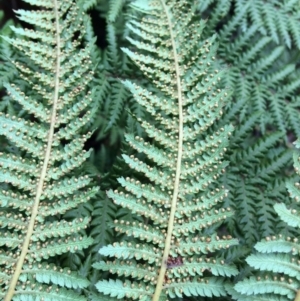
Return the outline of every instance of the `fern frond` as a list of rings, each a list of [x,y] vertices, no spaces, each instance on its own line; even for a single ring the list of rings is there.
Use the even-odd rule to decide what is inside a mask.
[[[292,157],[291,151],[286,151],[282,148],[278,149],[273,153],[269,150],[277,144],[280,137],[283,137],[281,133],[275,133],[259,140],[254,144],[249,138],[249,133],[251,130],[251,123],[257,121],[259,114],[257,113],[240,125],[233,136],[231,145],[238,148],[232,151],[230,160],[235,162],[235,166],[230,166],[224,177],[224,182],[229,188],[230,192],[226,200],[226,205],[232,207],[235,213],[235,222],[230,221],[227,225],[229,232],[238,237],[250,247],[258,240],[265,236],[274,235],[276,230],[286,231],[287,234],[293,232],[284,224],[280,220],[276,214],[273,207],[275,201],[280,200],[289,203],[286,196],[285,179],[285,174],[289,167]]]
[[[89,224],[89,218],[72,218],[70,214],[63,214],[94,197],[98,189],[91,187],[91,179],[79,169],[90,153],[83,150],[84,144],[91,133],[83,134],[81,130],[93,115],[91,92],[86,92],[86,84],[92,79],[93,74],[89,52],[93,46],[90,42],[86,47],[81,44],[85,32],[86,16],[73,1],[25,0],[30,4],[41,7],[40,11],[17,10],[17,14],[21,20],[34,26],[35,30],[27,30],[11,26],[17,37],[2,37],[17,48],[24,59],[13,62],[19,71],[19,81],[22,85],[5,83],[9,97],[28,113],[22,117],[1,114],[1,127],[0,133],[19,149],[19,156],[3,152],[0,156],[0,181],[6,184],[0,195],[1,217],[0,243],[2,247],[1,254],[0,297],[7,301],[12,300],[86,300],[77,290],[87,287],[89,282],[76,273],[48,263],[47,259],[66,253],[74,253],[91,245],[93,240],[84,233]]]
[[[269,162],[261,165],[261,167],[258,167],[256,171],[256,176],[253,182],[253,183],[256,182],[256,178],[257,179],[257,183],[263,181],[261,180],[266,180],[266,185],[271,184],[272,181],[275,175],[278,173],[289,164],[292,156],[290,149],[279,153],[271,158],[273,159]]]
[[[124,107],[126,106],[126,101],[128,98],[128,92],[124,86],[120,81],[111,81],[111,91],[110,98],[108,103],[110,108],[108,110],[109,112],[108,123],[104,131],[108,131],[112,126],[116,125],[117,122],[124,111]]]
[[[224,0],[218,1],[214,1],[208,0],[210,1],[199,1],[199,10],[201,11],[205,11],[210,4],[209,2],[215,2],[212,4],[214,4],[212,9],[208,16],[204,15],[204,16],[209,18],[209,24],[207,24],[207,26],[206,30],[210,32],[214,32],[216,27],[222,19],[223,18],[229,13],[231,6],[231,2],[229,1]]]
[[[217,204],[223,200],[227,192],[224,187],[212,187],[216,180],[225,170],[227,162],[222,162],[233,126],[226,126],[213,130],[212,125],[222,116],[222,106],[229,97],[229,93],[221,88],[220,81],[226,71],[216,69],[214,63],[216,52],[215,37],[205,40],[200,40],[204,24],[198,26],[193,21],[193,10],[183,1],[142,1],[132,3],[133,7],[142,14],[147,14],[141,19],[135,18],[127,24],[132,33],[128,41],[139,50],[122,49],[137,64],[149,81],[144,86],[139,82],[126,80],[122,82],[130,91],[140,106],[144,107],[147,119],[136,118],[143,128],[145,138],[128,134],[124,138],[133,150],[132,155],[123,154],[123,158],[132,172],[132,176],[119,178],[120,188],[106,193],[116,204],[128,209],[139,217],[144,217],[144,223],[115,220],[114,225],[116,231],[127,235],[129,240],[102,247],[98,253],[114,260],[94,264],[95,268],[118,274],[120,279],[101,280],[96,286],[101,293],[114,297],[145,300],[162,300],[184,296],[226,296],[223,276],[236,275],[237,271],[234,266],[229,266],[219,258],[210,259],[211,254],[217,251],[238,243],[229,236],[219,237],[213,230],[225,219],[232,214],[230,209],[219,209]],[[216,276],[203,275],[204,269]]]
[[[93,250],[96,252],[105,245],[110,242],[110,240],[113,236],[113,230],[109,223],[113,224],[114,219],[116,214],[116,210],[115,206],[104,193],[100,192],[100,197],[101,201],[96,202],[92,215],[93,217],[91,224],[92,228],[91,235],[96,243],[93,247]]]
[[[0,43],[0,88],[2,91],[4,83],[8,82],[13,80],[17,72],[17,71],[14,65],[11,61],[15,59],[15,52],[13,48],[10,44],[6,43]],[[2,95],[0,103],[0,112],[4,112],[13,115],[19,115],[18,108],[11,100],[10,98],[5,95]],[[11,19],[2,26],[0,32],[0,36],[12,36],[13,33],[10,27],[13,23]],[[4,13],[0,9],[0,21],[3,22]]]
[[[280,43],[280,40],[283,40],[286,45],[290,48],[292,47],[292,43],[295,43],[298,49],[300,46],[300,33],[299,29],[296,24],[299,22],[299,16],[297,13],[297,9],[299,9],[299,3],[291,1],[278,2],[273,0],[266,3],[260,0],[255,0],[250,3],[244,0],[237,2],[237,9],[243,11],[245,15],[251,19],[252,23],[260,27],[260,31],[264,34],[269,34],[276,43]],[[245,5],[250,4],[246,10]]]
[[[0,46],[0,58],[1,62],[0,69],[0,87],[2,88],[4,83],[12,79],[14,74],[16,71],[13,64],[12,64],[8,61],[9,57],[11,60],[14,56],[12,46],[6,43],[1,43]],[[9,21],[1,28],[0,35],[4,35],[7,36],[11,34],[10,26],[13,24],[12,21]],[[2,19],[2,17],[0,14],[0,19]]]
[[[288,10],[297,19],[297,12],[300,4],[295,1],[269,1],[267,6],[260,0],[253,1],[229,1],[231,10],[225,16],[219,17],[218,22],[211,21],[210,14],[214,14],[216,8],[220,5],[221,1],[205,1],[205,6],[201,5],[202,1],[198,1],[202,16],[207,16],[207,26],[210,30],[203,33],[208,37],[217,27],[219,34],[219,51],[220,65],[231,67],[224,83],[233,90],[233,103],[231,107],[227,107],[224,119],[224,124],[231,122],[235,127],[228,154],[225,159],[231,162],[226,173],[221,180],[229,189],[229,193],[225,199],[225,204],[234,210],[235,216],[226,223],[226,229],[250,250],[255,242],[267,236],[271,236],[280,230],[285,236],[293,235],[296,231],[281,220],[274,210],[273,205],[277,202],[285,202],[287,206],[291,203],[287,196],[284,183],[291,173],[292,157],[289,151],[283,152],[299,132],[299,107],[295,97],[299,91],[299,77],[297,69],[294,38],[287,26],[288,22],[287,18]],[[284,18],[276,19],[277,14],[281,14]],[[290,45],[286,35],[290,35]],[[268,6],[268,13],[264,10]],[[287,48],[288,43],[292,48]]]
[[[122,52],[120,48],[124,43],[124,37],[120,35],[120,28],[125,29],[126,17],[120,12],[125,5],[124,9],[129,12],[133,10],[123,0],[118,1],[112,0],[105,5],[106,10],[106,18],[107,22],[106,31],[108,46],[104,54],[104,66],[107,73],[108,93],[107,100],[104,107],[104,121],[106,121],[103,127],[103,135],[111,134],[112,137],[117,131],[118,140],[123,139],[123,133],[122,128],[127,116],[127,107],[133,105],[134,101],[128,91],[121,82],[121,80],[127,77],[129,72],[135,73],[132,69],[133,63],[129,61],[127,56]],[[124,35],[125,37],[127,35],[125,30]],[[134,76],[139,77],[136,73]],[[125,15],[128,19],[130,17]]]
[[[111,1],[110,0],[109,5],[108,20],[110,22],[115,22],[116,19],[120,11],[121,10],[124,3],[124,1],[122,0],[114,0],[116,1]]]
[[[295,121],[295,116],[300,113],[293,104],[290,93],[285,92],[292,86],[295,92],[299,91],[299,76],[296,76],[295,62],[292,51],[287,52],[285,46],[292,47],[293,42],[299,41],[300,34],[299,27],[292,39],[289,23],[299,24],[299,17],[295,12],[299,10],[299,3],[295,2],[285,3],[270,0],[266,6],[262,0],[253,1],[228,1],[234,8],[233,16],[227,15],[216,24],[213,20],[208,19],[208,27],[212,29],[207,32],[208,36],[216,27],[220,25],[220,56],[226,65],[232,65],[232,76],[228,77],[228,85],[235,91],[233,96],[236,103],[242,96],[246,98],[251,114],[257,111],[264,112],[260,118],[260,129],[264,135],[267,128],[276,126],[277,130],[288,132],[292,128],[297,136],[300,128]],[[221,5],[221,1],[211,1],[209,7],[199,5],[204,16],[214,12],[215,7]]]
[[[253,296],[248,300],[257,300],[256,296],[266,298],[274,299],[281,295],[286,296],[287,300],[299,300],[299,294],[300,277],[299,260],[300,245],[298,241],[298,237],[286,237],[281,234],[268,237],[255,245],[255,248],[258,252],[247,257],[246,261],[253,269],[262,271],[262,275],[258,275],[255,277],[251,277],[235,284],[235,289],[239,294],[244,295]],[[274,204],[274,208],[280,219],[293,228],[299,228],[300,224],[298,210],[294,209],[288,209],[284,203]],[[300,194],[299,183],[292,184],[290,181],[287,185],[291,197],[298,203]],[[294,166],[297,174],[300,174],[298,167],[299,157],[294,156]],[[239,296],[236,300],[241,300]],[[298,148],[300,146],[296,144]]]

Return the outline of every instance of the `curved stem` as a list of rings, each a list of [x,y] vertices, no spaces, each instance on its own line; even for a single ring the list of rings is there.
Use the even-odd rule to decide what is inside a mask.
[[[298,290],[295,298],[294,301],[300,301],[300,290]]]
[[[31,215],[27,231],[22,247],[20,256],[16,264],[15,270],[12,276],[6,296],[4,297],[4,301],[10,301],[15,293],[15,288],[19,279],[26,256],[28,252],[30,242],[34,229],[36,218],[38,211],[40,200],[41,194],[42,196],[44,182],[51,153],[51,149],[53,141],[54,131],[55,127],[55,123],[59,92],[60,58],[60,28],[59,23],[58,4],[57,0],[53,0],[54,6],[55,21],[56,31],[56,57],[55,76],[55,80],[52,112],[50,122],[50,126],[44,160],[39,180],[37,184],[37,189],[34,203],[32,209]]]
[[[163,284],[164,279],[167,267],[167,262],[170,250],[172,234],[174,226],[174,220],[176,209],[177,201],[179,190],[180,176],[181,170],[183,139],[183,114],[182,103],[183,101],[181,84],[180,77],[180,71],[177,50],[176,51],[175,36],[172,27],[172,22],[170,17],[170,13],[168,9],[163,0],[160,0],[166,15],[169,29],[173,52],[175,69],[176,73],[176,79],[178,98],[179,124],[178,122],[178,147],[176,169],[173,193],[169,220],[168,225],[167,234],[165,242],[165,246],[162,259],[160,270],[155,290],[152,301],[158,301],[162,290]]]

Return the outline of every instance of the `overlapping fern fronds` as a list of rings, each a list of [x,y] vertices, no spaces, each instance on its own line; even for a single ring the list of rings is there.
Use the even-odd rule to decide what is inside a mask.
[[[98,12],[101,16],[106,18],[106,36],[108,45],[101,53],[102,59],[97,70],[103,79],[104,87],[100,89],[101,93],[105,92],[105,97],[100,98],[105,100],[101,105],[101,110],[98,114],[103,118],[98,118],[96,124],[98,128],[95,139],[102,146],[98,150],[96,145],[95,153],[91,157],[89,166],[95,171],[96,166],[98,175],[102,177],[101,186],[102,191],[94,203],[93,217],[91,234],[96,242],[92,249],[95,250],[95,258],[99,259],[98,252],[99,248],[113,241],[113,231],[108,222],[113,221],[115,216],[123,216],[128,214],[128,210],[118,209],[105,194],[105,190],[116,184],[113,165],[116,155],[119,155],[119,150],[121,143],[124,139],[124,130],[128,114],[128,109],[135,104],[130,93],[122,83],[121,80],[126,78],[129,73],[133,73],[132,67],[137,68],[120,47],[128,43],[123,36],[126,19],[130,17],[123,12],[117,13],[123,8],[132,11],[128,3],[125,5],[124,1],[113,1],[103,1],[95,8],[102,8]],[[119,161],[114,166],[120,171]],[[111,174],[106,174],[109,169]],[[100,143],[105,139],[106,143]],[[137,110],[133,110],[135,115]]]
[[[300,251],[299,236],[289,236],[278,234],[277,235],[269,236],[254,246],[257,252],[247,257],[246,261],[251,267],[255,269],[255,276],[252,276],[236,284],[235,288],[237,292],[233,292],[233,298],[240,301],[263,300],[291,300],[300,301],[300,286],[299,255]],[[289,209],[284,203],[279,203],[274,205],[274,209],[283,222],[299,231],[300,225],[299,210],[292,205]],[[286,186],[292,200],[297,203],[300,201],[300,183],[289,181]],[[296,173],[300,176],[300,160],[299,153],[294,153],[294,165]],[[300,148],[299,139],[296,143],[296,147]]]
[[[293,29],[299,20],[297,13],[299,5],[298,1],[263,1],[259,0],[251,1],[199,1],[198,7],[203,15],[208,17],[206,36],[218,28],[219,39],[220,43],[218,55],[222,65],[230,66],[225,81],[225,85],[233,90],[233,103],[227,107],[224,123],[232,122],[236,128],[229,149],[227,160],[232,162],[223,180],[230,190],[229,195],[225,202],[235,210],[235,223],[227,224],[228,230],[236,236],[251,249],[256,240],[269,235],[273,235],[278,229],[288,233],[294,231],[283,224],[273,210],[274,201],[291,203],[285,192],[285,182],[290,173],[292,162],[292,153],[289,146],[294,136],[300,134],[299,111],[299,97],[294,97],[300,89],[299,72],[297,68],[297,55],[293,46],[290,50],[286,47],[298,45],[300,30]],[[289,20],[288,15],[293,16]]]
[[[108,191],[108,195],[116,204],[129,209],[138,216],[144,216],[144,223],[115,220],[114,227],[117,232],[127,234],[128,240],[121,242],[116,242],[100,249],[100,254],[113,259],[95,263],[94,267],[118,275],[118,280],[109,279],[98,282],[97,287],[100,292],[111,297],[145,300],[162,300],[185,296],[225,296],[224,276],[236,275],[237,271],[234,266],[227,265],[221,257],[210,260],[211,254],[218,250],[226,249],[238,242],[229,236],[219,237],[214,229],[219,226],[221,222],[232,214],[229,208],[219,209],[218,203],[222,201],[227,193],[226,188],[214,186],[217,179],[225,170],[227,163],[222,160],[233,127],[227,125],[221,128],[213,130],[211,125],[222,116],[222,108],[230,94],[220,86],[220,80],[226,70],[215,69],[216,42],[214,37],[205,40],[201,39],[204,22],[199,25],[194,22],[194,7],[190,8],[186,1],[148,1],[140,0],[131,4],[135,9],[145,15],[142,19],[134,18],[127,24],[132,33],[128,40],[139,52],[126,48],[122,50],[137,64],[149,81],[145,86],[129,80],[122,81],[126,88],[130,90],[136,101],[147,110],[146,120],[136,118],[143,128],[146,138],[129,134],[124,135],[128,144],[135,151],[131,156],[124,154],[123,158],[132,172],[132,176],[118,179],[120,186],[118,190]]]
[[[299,136],[300,129],[297,117],[299,104],[293,96],[300,88],[299,76],[296,75],[296,69],[297,57],[293,49],[287,50],[285,46],[291,47],[292,42],[299,49],[300,45],[300,30],[298,26],[300,19],[298,14],[299,8],[299,3],[292,1],[270,1],[266,3],[260,0],[253,1],[232,1],[234,15],[230,17],[226,14],[219,32],[220,44],[219,54],[225,64],[232,66],[226,83],[235,91],[234,97],[237,101],[242,99],[246,100],[251,112],[265,112],[259,116],[259,129],[264,135],[269,130],[277,130],[288,133],[291,129]],[[215,16],[222,1],[216,1],[209,12]],[[213,30],[217,24],[210,19],[207,24]],[[217,18],[218,22],[221,23],[221,18]],[[246,110],[241,113],[245,116]],[[228,11],[231,7],[227,5]]]
[[[17,10],[18,19],[34,26],[34,30],[11,27],[17,37],[3,37],[6,41],[15,46],[21,59],[13,62],[19,73],[19,78],[13,83],[4,83],[9,97],[27,114],[19,118],[0,113],[0,135],[5,136],[8,142],[17,150],[15,154],[4,152],[0,153],[0,180],[1,184],[0,201],[0,271],[0,299],[5,301],[14,300],[84,300],[79,291],[88,285],[88,281],[66,268],[60,268],[53,263],[59,261],[57,256],[66,253],[73,253],[91,245],[92,239],[84,233],[89,223],[89,218],[80,218],[62,217],[68,211],[87,201],[95,195],[98,189],[90,185],[91,179],[82,173],[80,167],[91,153],[83,150],[84,143],[92,133],[83,134],[81,130],[93,116],[92,97],[94,93],[86,91],[86,86],[93,76],[92,66],[90,58],[91,42],[85,47],[82,42],[87,18],[74,1],[25,0],[35,8],[31,11]]]
[[[275,43],[280,44],[284,44],[291,49],[293,43],[299,50],[300,46],[300,29],[298,25],[299,19],[299,11],[300,5],[298,1],[294,0],[283,1],[281,0],[270,0],[266,1],[260,0],[246,1],[248,0],[234,1],[230,1],[222,0],[218,1],[212,0],[201,0],[198,7],[201,12],[208,10],[206,9],[211,9],[209,27],[211,29],[215,28],[221,20],[223,18],[228,14],[232,6],[235,5],[235,25],[241,25],[242,30],[246,32],[253,24],[257,24],[257,31],[262,34],[270,36]]]
[[[287,134],[292,131],[298,136],[300,132],[300,128],[297,117],[299,113],[299,97],[295,97],[300,90],[299,69],[297,65],[300,56],[296,50],[300,48],[300,29],[298,25],[300,19],[298,1],[270,1],[266,2],[261,0],[247,1],[212,1],[199,1],[199,10],[205,15],[213,16],[208,19],[207,31],[208,35],[218,27],[220,40],[219,55],[224,64],[232,66],[226,79],[226,84],[235,91],[233,95],[235,106],[242,102],[247,106],[242,106],[239,114],[240,122],[245,117],[260,112],[257,123],[259,124],[258,130],[264,135],[270,131],[280,131]],[[296,46],[287,50],[286,46],[290,47]]]

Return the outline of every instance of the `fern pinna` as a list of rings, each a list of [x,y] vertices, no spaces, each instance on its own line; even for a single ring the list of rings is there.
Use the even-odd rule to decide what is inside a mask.
[[[59,260],[57,255],[69,252],[75,252],[91,245],[92,239],[86,235],[84,230],[89,222],[89,218],[63,218],[63,214],[87,201],[96,194],[97,189],[90,186],[91,180],[80,171],[80,167],[90,154],[82,149],[91,132],[86,135],[80,133],[81,128],[88,122],[93,112],[91,108],[92,92],[86,92],[86,85],[93,76],[89,52],[92,44],[84,47],[82,39],[85,32],[86,17],[73,0],[25,0],[35,8],[31,11],[17,10],[19,19],[32,25],[35,29],[23,29],[19,27],[12,27],[13,31],[24,38],[3,38],[8,42],[15,46],[19,52],[19,59],[13,63],[19,71],[19,77],[15,84],[5,84],[8,94],[20,112],[19,116],[0,115],[0,135],[7,137],[7,151],[1,153],[0,160],[1,172],[0,213],[0,299],[5,301],[14,300],[86,300],[77,290],[88,286],[88,281],[66,268],[61,268],[55,265]]]
[[[122,82],[131,92],[138,103],[148,112],[147,121],[137,118],[145,133],[145,138],[129,134],[125,136],[128,143],[138,154],[122,156],[132,171],[132,177],[119,178],[120,190],[108,191],[108,195],[116,204],[129,209],[138,216],[144,217],[144,223],[115,220],[114,226],[116,231],[128,235],[126,241],[113,243],[100,249],[100,254],[114,259],[95,263],[94,267],[117,275],[121,278],[98,281],[96,286],[101,293],[120,299],[161,300],[185,296],[226,296],[224,276],[237,275],[236,267],[227,264],[218,256],[211,257],[213,252],[235,245],[237,241],[226,235],[219,237],[215,231],[222,221],[232,214],[229,208],[220,208],[220,204],[227,193],[225,187],[218,187],[216,181],[228,163],[222,161],[232,129],[230,125],[217,129],[213,126],[222,114],[222,106],[229,97],[228,92],[220,87],[219,82],[224,71],[215,69],[214,64],[216,49],[215,37],[201,41],[201,35],[205,22],[193,22],[194,10],[184,1],[148,1],[142,0],[131,3],[133,7],[144,16],[140,19],[134,18],[127,24],[133,36],[128,37],[132,47],[123,51],[138,65],[150,83],[143,85],[127,80]]]
[[[255,271],[255,276],[252,276],[236,284],[232,296],[235,300],[242,301],[267,300],[273,300],[286,301],[291,300],[300,301],[300,276],[299,263],[300,245],[298,236],[287,236],[279,234],[270,236],[259,242],[255,246],[257,253],[248,256],[246,260],[251,267],[262,272]],[[283,203],[278,203],[273,206],[282,221],[292,228],[300,229],[299,209],[295,206],[300,200],[300,183],[289,181],[286,185],[290,196],[294,202],[294,207],[289,208]],[[300,159],[299,152],[294,154],[294,165],[296,173],[300,176]],[[300,148],[299,139],[295,144],[298,149]]]

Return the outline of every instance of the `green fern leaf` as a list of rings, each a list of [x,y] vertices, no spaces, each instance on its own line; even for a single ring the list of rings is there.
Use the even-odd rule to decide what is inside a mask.
[[[298,301],[300,295],[299,288],[300,272],[298,259],[300,250],[300,245],[297,237],[285,237],[280,234],[277,236],[268,237],[264,240],[256,244],[255,248],[259,253],[248,256],[246,260],[249,265],[255,269],[262,271],[263,274],[256,277],[251,277],[239,282],[235,285],[235,290],[240,294],[254,297],[248,300],[257,300],[256,296],[264,298],[268,297],[272,300],[276,298],[280,295],[286,296],[288,300],[294,300]],[[286,204],[274,204],[274,209],[281,219],[290,226],[295,228],[299,228],[299,222],[298,211],[295,209],[287,209]],[[294,184],[290,183],[286,185],[292,198],[298,202],[300,194],[299,183]],[[294,159],[295,172],[299,175],[300,171],[298,167],[299,158],[295,154]],[[299,149],[299,141],[296,145]],[[236,299],[241,300],[238,296]]]
[[[16,68],[15,67],[11,62],[11,60],[13,60],[15,55],[13,49],[9,44],[5,43],[1,43],[0,46],[0,62],[1,60],[0,69],[0,87],[2,88],[4,83],[5,83],[13,79],[16,72]],[[3,23],[0,31],[0,35],[6,36],[10,36],[12,34],[12,30],[10,28],[13,24],[12,20],[10,20],[3,25]],[[7,107],[8,110],[12,110],[12,106],[9,101],[9,100],[6,101],[4,97],[2,97],[0,107],[0,111],[4,112],[6,107]],[[0,9],[0,19],[2,23],[3,21],[4,13]]]
[[[18,49],[21,59],[13,62],[19,72],[18,79],[14,84],[4,83],[8,96],[26,113],[19,117],[0,113],[0,135],[5,136],[12,145],[18,148],[18,155],[0,152],[0,182],[5,184],[1,190],[0,239],[1,250],[0,298],[6,301],[13,300],[85,300],[80,291],[89,285],[87,279],[81,277],[76,273],[48,263],[47,259],[59,263],[59,255],[83,250],[92,244],[93,240],[84,233],[90,222],[90,218],[78,218],[66,213],[95,196],[99,188],[92,186],[92,180],[82,173],[81,167],[92,151],[83,151],[84,144],[92,133],[83,134],[81,130],[93,116],[92,93],[86,91],[86,86],[93,76],[90,54],[93,44],[82,45],[87,17],[73,1],[25,0],[31,5],[40,7],[39,11],[34,10],[30,11],[20,10],[16,12],[20,20],[32,25],[34,29],[28,30],[11,26],[15,36],[2,38]]]
[[[107,125],[104,131],[108,131],[113,126],[116,124],[117,120],[119,120],[120,116],[123,112],[126,101],[128,97],[128,93],[125,89],[125,87],[120,83],[122,82],[112,82],[111,85],[112,90],[110,102],[109,103],[111,107],[109,110],[109,120]]]
[[[96,202],[92,214],[93,218],[91,224],[94,227],[91,231],[91,235],[94,239],[95,242],[93,246],[94,253],[98,252],[99,248],[103,247],[103,246],[108,244],[111,240],[113,235],[113,230],[109,223],[113,223],[116,214],[116,210],[115,206],[107,196],[102,192],[100,192],[100,197],[101,201]]]
[[[227,71],[217,69],[215,63],[216,48],[215,36],[205,40],[201,40],[204,22],[198,26],[194,21],[194,7],[190,8],[184,1],[149,1],[139,0],[130,4],[138,14],[127,23],[132,35],[127,39],[138,51],[126,48],[122,50],[136,63],[147,78],[148,82],[123,80],[123,84],[132,94],[137,103],[145,109],[145,120],[135,116],[143,129],[143,136],[125,135],[126,142],[133,151],[122,156],[132,173],[129,177],[118,178],[120,188],[106,192],[115,204],[128,209],[138,217],[144,219],[144,223],[132,222],[116,219],[113,225],[116,232],[125,233],[129,240],[118,242],[102,247],[99,252],[102,256],[113,258],[113,260],[95,263],[93,267],[119,275],[121,279],[99,281],[96,286],[100,292],[111,297],[146,300],[159,300],[187,296],[198,296],[209,297],[226,295],[224,277],[236,275],[237,271],[234,266],[228,265],[217,256],[211,261],[210,255],[238,243],[230,236],[218,236],[214,231],[224,220],[232,215],[230,208],[221,209],[216,205],[223,200],[227,193],[225,187],[218,187],[216,181],[224,172],[228,162],[222,160],[227,149],[229,136],[233,130],[232,126],[224,126],[217,129],[211,128],[223,113],[222,108],[231,94],[220,86],[220,81]],[[128,277],[134,278],[135,282],[131,281]]]
[[[267,5],[263,0],[247,1],[229,1],[225,4],[221,1],[198,1],[198,6],[202,17],[207,19],[207,25],[208,31],[204,31],[204,36],[209,37],[216,28],[219,34],[219,49],[218,54],[221,66],[231,66],[224,82],[226,86],[233,90],[232,98],[234,103],[225,110],[224,123],[232,123],[236,129],[229,150],[227,160],[231,162],[226,174],[220,179],[230,189],[224,203],[235,211],[235,218],[226,223],[226,229],[234,236],[239,237],[240,243],[250,250],[255,242],[265,237],[271,237],[279,231],[286,236],[290,236],[297,231],[290,227],[279,218],[272,206],[276,203],[286,203],[289,207],[290,201],[287,196],[284,183],[291,174],[290,168],[292,161],[289,152],[283,153],[285,149],[299,132],[299,109],[297,96],[299,91],[299,76],[295,56],[298,48],[299,34],[299,14],[299,1],[268,1]],[[273,136],[273,142],[260,148],[269,137],[277,131],[281,131],[282,135]],[[214,16],[217,12],[221,12],[224,7],[225,15]],[[248,269],[244,268],[240,276],[242,278]],[[296,26],[295,31],[291,30],[290,22]],[[256,148],[260,151],[251,153]]]

